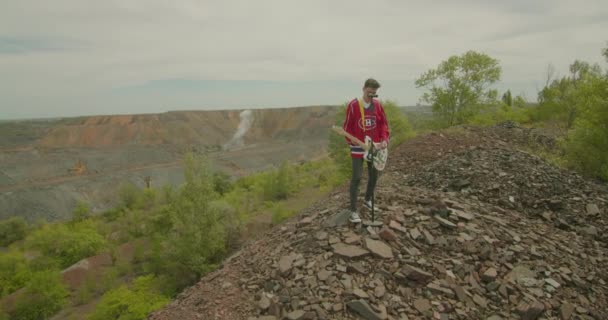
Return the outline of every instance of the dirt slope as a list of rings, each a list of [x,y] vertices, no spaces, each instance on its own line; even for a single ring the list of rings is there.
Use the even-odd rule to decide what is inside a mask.
[[[219,111],[178,111],[159,114],[95,116],[83,118],[79,121],[53,127],[50,131],[37,142],[38,146],[48,148],[90,147],[94,148],[130,145],[161,145],[165,144],[178,145],[221,145],[227,141],[233,136],[241,121],[240,113],[244,110],[221,110]],[[307,130],[311,130],[314,135],[320,133],[319,129],[325,128],[333,120],[334,108],[319,106],[315,107],[268,109],[251,110],[251,130],[247,131],[246,142],[250,143],[268,141],[277,138],[283,140],[301,138],[301,134]]]
[[[191,151],[208,156],[216,168],[238,176],[275,166],[284,161],[301,161],[325,155],[330,126],[338,109],[329,105],[297,108],[209,111],[177,111],[158,114],[99,116],[40,121],[10,122],[0,123],[0,133],[4,134],[0,140],[0,220],[17,214],[33,221],[42,218],[49,220],[66,220],[79,200],[86,202],[97,212],[116,205],[118,186],[124,183],[130,183],[143,187],[147,178],[151,178],[154,186],[177,185],[183,181],[182,159],[185,152]]]
[[[518,128],[495,128],[491,130],[462,129],[458,131],[417,137],[391,152],[389,165],[380,181],[377,196],[382,224],[349,225],[342,211],[348,200],[346,187],[302,212],[299,216],[270,231],[261,239],[244,248],[225,262],[222,268],[206,276],[196,285],[186,290],[166,308],[151,315],[150,319],[491,319],[608,319],[608,305],[606,227],[608,188],[551,166],[535,157],[522,153],[517,147],[538,137],[527,130]],[[370,219],[369,211],[364,211],[365,218]]]

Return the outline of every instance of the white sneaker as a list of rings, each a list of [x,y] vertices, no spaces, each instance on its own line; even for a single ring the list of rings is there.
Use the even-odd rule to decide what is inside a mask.
[[[349,221],[353,223],[360,223],[361,221],[361,219],[356,211],[352,211],[354,212],[351,212],[351,217],[350,215]]]
[[[364,201],[364,206],[371,211],[372,209],[372,204],[371,200],[366,200],[368,201]],[[376,203],[374,203],[374,210],[375,212],[379,212],[382,211],[378,208],[378,204]]]

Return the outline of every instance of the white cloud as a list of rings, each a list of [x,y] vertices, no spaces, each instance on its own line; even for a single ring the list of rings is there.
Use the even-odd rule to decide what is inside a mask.
[[[449,56],[471,50],[486,52],[501,61],[504,82],[534,90],[531,83],[542,80],[547,64],[552,63],[563,74],[574,59],[602,62],[600,51],[606,44],[605,32],[608,28],[608,5],[603,1],[448,1],[328,1],[324,0],[220,1],[77,1],[59,0],[43,5],[38,1],[22,0],[4,4],[0,16],[0,116],[15,114],[17,107],[26,114],[54,114],[101,113],[87,106],[117,103],[106,96],[115,88],[142,85],[158,79],[310,81],[339,80],[360,82],[370,74],[382,81],[411,81]],[[31,51],[19,54],[2,54],[3,39],[26,39],[44,39],[47,50],[30,42]],[[402,91],[387,88],[394,98],[405,103],[413,103],[418,99],[412,87]],[[298,105],[310,100],[307,92],[295,90],[289,100],[267,100],[268,104],[283,103]],[[138,97],[138,109],[129,109],[128,104],[107,108],[108,112],[146,112],[146,97]],[[166,96],[166,108],[182,108],[179,101]],[[339,96],[326,95],[327,103],[342,101]],[[238,98],[230,97],[226,103],[238,104]],[[46,101],[44,113],[39,111],[41,101]],[[84,102],[95,98],[95,103]]]

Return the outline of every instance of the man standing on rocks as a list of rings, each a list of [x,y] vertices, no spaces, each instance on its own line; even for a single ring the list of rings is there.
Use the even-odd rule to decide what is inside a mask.
[[[356,98],[349,102],[347,106],[345,120],[343,126],[344,130],[360,140],[365,142],[365,136],[369,136],[375,144],[377,148],[382,149],[387,148],[390,135],[388,123],[383,107],[379,100],[374,99],[377,95],[377,91],[380,87],[379,81],[369,77],[365,82],[363,88],[363,97],[358,99]],[[365,152],[363,148],[346,138],[347,143],[349,144],[352,161],[352,174],[349,193],[350,193],[350,221],[358,224],[361,220],[357,210],[357,197],[363,169],[364,156]],[[371,198],[374,191],[379,174],[378,170],[374,168],[372,162],[367,163],[369,177],[366,191],[364,205],[371,209]]]

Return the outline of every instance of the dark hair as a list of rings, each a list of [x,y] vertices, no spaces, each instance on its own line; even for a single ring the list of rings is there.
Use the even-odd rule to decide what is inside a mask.
[[[364,88],[371,88],[376,89],[380,88],[380,83],[376,80],[372,78],[370,78],[365,81]]]

